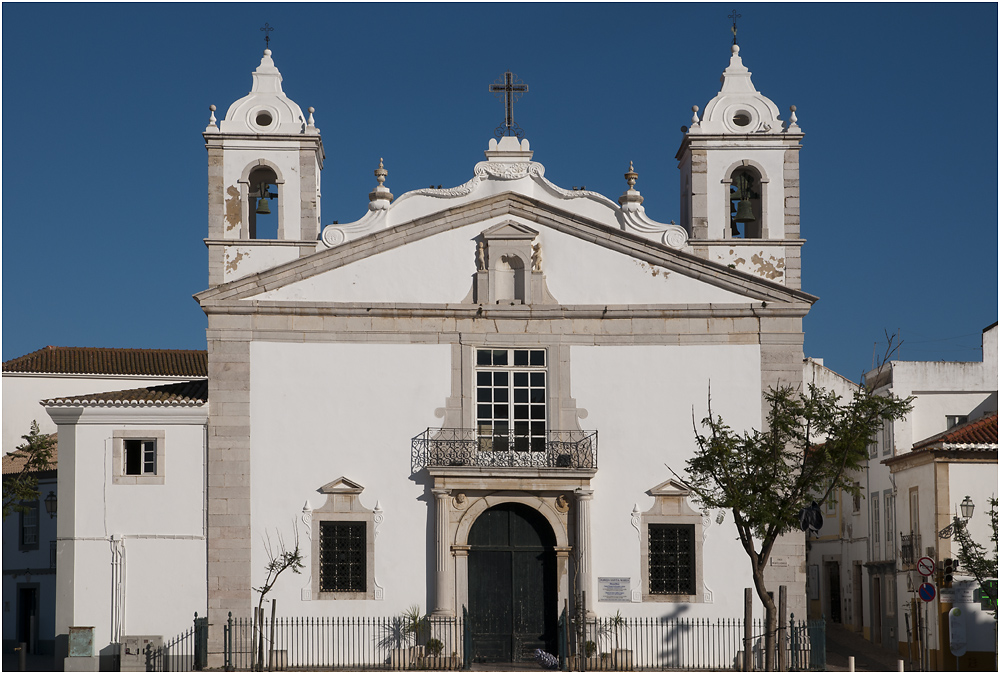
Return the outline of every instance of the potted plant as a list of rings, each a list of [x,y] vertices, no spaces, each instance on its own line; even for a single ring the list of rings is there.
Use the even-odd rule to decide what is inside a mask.
[[[609,625],[614,633],[614,649],[612,652],[612,665],[615,671],[631,671],[634,667],[633,654],[631,649],[619,649],[621,632],[625,625],[625,621],[619,610],[609,621]]]

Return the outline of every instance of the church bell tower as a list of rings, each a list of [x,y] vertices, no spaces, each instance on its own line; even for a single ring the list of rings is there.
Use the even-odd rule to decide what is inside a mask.
[[[307,119],[299,106],[282,92],[282,76],[273,63],[271,49],[266,49],[254,74],[251,92],[232,104],[217,127],[214,104],[208,127],[203,134],[208,152],[209,223],[206,244],[209,250],[209,285],[214,286],[265,270],[315,251],[320,229],[320,175],[324,158],[322,140],[313,118],[313,108],[309,108]]]
[[[740,48],[734,43],[729,65],[722,74],[720,91],[706,106],[702,115],[694,105],[690,127],[683,127],[684,137],[675,158],[679,161],[681,186],[681,223],[689,233],[689,243],[695,253],[707,259],[740,269],[796,289],[801,288],[801,270],[799,218],[799,152],[803,135],[797,123],[793,105],[787,123],[781,120],[777,106],[755,89],[739,54]]]

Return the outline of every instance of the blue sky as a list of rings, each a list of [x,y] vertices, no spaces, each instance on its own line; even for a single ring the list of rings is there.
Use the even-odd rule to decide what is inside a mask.
[[[223,111],[247,92],[263,46],[263,22],[274,26],[271,47],[288,95],[304,108],[313,105],[326,150],[322,222],[352,221],[364,214],[379,157],[384,157],[393,194],[437,184],[452,186],[466,182],[504,112],[487,87],[509,68],[531,87],[514,111],[549,179],[562,186],[585,185],[614,199],[626,188],[622,175],[633,160],[648,215],[660,221],[678,220],[678,174],[674,157],[692,105],[703,107],[714,95],[731,46],[727,4],[287,4],[47,5],[3,4],[3,360],[49,345],[204,349],[206,320],[191,295],[207,287],[206,156],[201,136],[211,103]],[[997,6],[993,4],[786,4],[739,5],[741,54],[757,88],[784,112],[794,103],[805,136],[801,159],[803,258],[803,289],[821,298],[805,321],[805,352],[855,380],[871,363],[874,342],[899,329],[904,360],[978,360],[981,329],[997,319]]]

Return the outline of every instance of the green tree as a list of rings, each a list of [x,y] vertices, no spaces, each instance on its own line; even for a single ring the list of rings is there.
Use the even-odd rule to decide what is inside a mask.
[[[998,570],[998,501],[996,497],[991,497],[989,501],[991,509],[989,513],[992,532],[991,540],[992,544],[992,551],[976,542],[969,533],[966,521],[956,516],[953,519],[953,536],[960,546],[957,555],[960,567],[965,574],[973,576],[979,584],[981,591],[986,591],[986,581],[997,578]],[[995,620],[997,616],[997,609],[995,589],[994,584],[992,611]]]
[[[713,416],[709,395],[709,414],[702,422],[702,432],[695,428],[697,451],[686,464],[687,482],[703,508],[731,510],[741,543],[751,563],[755,592],[764,606],[767,626],[765,640],[766,668],[774,671],[777,609],[765,583],[764,573],[776,539],[800,527],[801,515],[814,502],[821,504],[839,489],[854,495],[860,490],[846,475],[861,468],[867,458],[869,442],[883,423],[902,418],[910,409],[910,399],[877,395],[859,386],[848,403],[832,392],[810,385],[805,393],[787,386],[772,389],[765,394],[768,410],[765,429],[736,432],[718,416]]]
[[[38,473],[52,469],[52,456],[56,441],[56,434],[44,434],[40,432],[37,421],[32,421],[29,434],[22,436],[24,442],[15,449],[9,456],[25,460],[19,471],[3,478],[3,520],[13,512],[24,512],[28,509],[22,502],[38,500],[39,495],[38,488]]]

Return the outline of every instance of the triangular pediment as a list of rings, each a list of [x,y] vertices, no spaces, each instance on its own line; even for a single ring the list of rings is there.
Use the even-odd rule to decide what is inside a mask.
[[[526,239],[530,240],[538,236],[539,232],[519,223],[507,222],[486,229],[482,233],[482,237],[487,240],[496,239]]]
[[[671,478],[648,490],[648,493],[653,496],[688,496],[691,492],[690,487],[675,478]]]
[[[576,261],[584,283],[603,283],[610,291],[655,283],[665,287],[669,274],[677,286],[706,288],[697,299],[688,299],[686,290],[674,298],[634,300],[598,299],[588,304],[747,304],[755,301],[812,304],[817,297],[704,259],[688,252],[623,231],[614,223],[599,222],[526,195],[508,192],[369,234],[264,271],[199,293],[195,298],[203,304],[244,300],[277,301],[462,304],[476,269],[474,237],[531,239],[540,235],[573,243],[574,253],[594,250],[599,262]],[[388,292],[394,287],[404,292],[399,296],[374,297],[361,294],[342,299],[337,292],[320,292],[307,287],[321,276],[344,276],[349,267],[351,278],[340,279],[338,288],[364,288],[369,281]],[[460,279],[464,289],[458,295],[454,289],[445,297],[403,298],[419,274],[419,280],[446,273]],[[642,270],[651,278],[622,280],[606,264],[618,260]],[[555,250],[543,240],[542,260],[555,262]],[[540,265],[551,287],[558,284],[547,261]],[[458,243],[440,244],[461,228]],[[575,303],[557,294],[553,287],[553,295],[560,303]],[[619,264],[618,273],[634,276]]]
[[[342,476],[320,487],[318,491],[325,494],[359,494],[365,489],[361,485]]]

